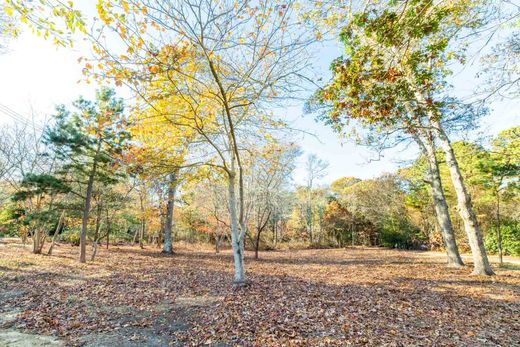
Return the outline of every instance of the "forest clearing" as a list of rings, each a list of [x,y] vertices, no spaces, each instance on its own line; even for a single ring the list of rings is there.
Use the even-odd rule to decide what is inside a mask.
[[[0,0],[0,347],[65,346],[426,346],[507,347],[520,345],[520,0]]]
[[[506,258],[507,267],[496,269],[497,275],[491,278],[470,276],[469,269],[446,269],[442,253],[355,247],[346,249],[296,250],[261,252],[259,260],[248,261],[248,270],[251,286],[247,288],[234,288],[228,285],[233,276],[231,253],[227,250],[217,254],[211,248],[180,244],[173,256],[164,255],[152,247],[111,246],[109,250],[100,249],[97,262],[84,265],[77,265],[78,248],[63,243],[57,246],[53,257],[34,255],[17,240],[4,240],[0,245],[0,298],[4,304],[0,308],[0,346],[10,331],[41,335],[53,335],[56,345],[113,346],[182,346],[186,345],[243,346],[267,346],[276,345],[299,346],[363,345],[416,346],[512,346],[518,343],[520,336],[520,258]],[[18,315],[6,322],[5,316],[13,312]]]

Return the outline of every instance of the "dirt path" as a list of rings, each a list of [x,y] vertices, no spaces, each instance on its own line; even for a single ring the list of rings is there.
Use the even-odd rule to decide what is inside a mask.
[[[13,347],[31,347],[54,346],[65,346],[64,342],[57,338],[52,336],[45,336],[37,334],[32,334],[19,331],[16,327],[17,315],[21,312],[18,309],[2,305],[2,309],[0,311],[0,346]],[[0,291],[0,303],[3,303],[9,300],[16,299],[24,295],[23,291]]]

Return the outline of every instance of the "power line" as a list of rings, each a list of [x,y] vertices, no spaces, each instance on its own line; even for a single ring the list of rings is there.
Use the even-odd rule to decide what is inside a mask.
[[[36,130],[43,131],[43,126],[32,120],[24,116],[1,103],[0,104],[0,113],[6,115],[17,122],[22,124],[26,126],[31,126],[35,128]]]

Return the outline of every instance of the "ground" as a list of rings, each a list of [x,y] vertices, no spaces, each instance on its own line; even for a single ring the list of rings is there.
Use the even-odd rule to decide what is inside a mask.
[[[53,256],[30,254],[30,248],[14,240],[0,240],[0,346],[174,346],[197,345],[226,346],[328,346],[332,345],[443,346],[511,346],[520,344],[520,259],[508,258],[509,266],[496,269],[496,277],[471,277],[471,267],[447,269],[442,253],[402,251],[370,248],[260,252],[260,260],[246,259],[249,284],[245,289],[232,287],[232,258],[228,251],[216,254],[208,248],[197,246],[178,246],[174,256],[164,256],[154,247],[111,246],[109,250],[101,249],[94,263],[78,264],[78,248],[63,244],[58,245]]]

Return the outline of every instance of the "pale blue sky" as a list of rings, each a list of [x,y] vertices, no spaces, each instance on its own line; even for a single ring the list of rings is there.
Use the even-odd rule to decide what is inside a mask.
[[[82,79],[81,66],[76,59],[83,55],[89,55],[85,45],[80,43],[73,49],[57,48],[50,43],[25,32],[18,38],[10,42],[8,53],[0,54],[0,104],[7,106],[26,117],[30,117],[31,109],[35,110],[39,120],[52,113],[55,104],[68,103],[81,95],[92,97],[95,86],[77,82]],[[281,111],[284,117],[295,127],[314,134],[314,136],[300,134],[295,136],[305,153],[301,158],[294,178],[297,183],[302,182],[304,175],[302,167],[307,153],[314,153],[330,163],[329,173],[322,181],[329,182],[343,176],[354,176],[362,178],[374,177],[386,172],[393,171],[405,162],[413,159],[417,153],[414,146],[405,151],[401,148],[387,151],[381,160],[369,162],[375,156],[366,149],[347,142],[342,143],[330,129],[319,123],[315,122],[312,116],[304,115],[300,104]],[[486,136],[492,135],[511,126],[520,124],[520,101],[510,100],[492,102],[490,115],[483,120],[480,131],[469,134],[470,138],[481,140]],[[474,77],[479,68],[478,61],[474,65],[454,75],[453,82],[459,96],[470,95],[479,82]],[[316,52],[318,68],[323,74],[325,79],[329,76],[328,67],[331,60],[339,54],[339,49],[326,45]],[[0,123],[13,121],[8,117],[0,112]]]

